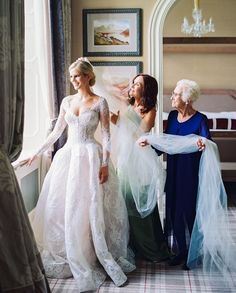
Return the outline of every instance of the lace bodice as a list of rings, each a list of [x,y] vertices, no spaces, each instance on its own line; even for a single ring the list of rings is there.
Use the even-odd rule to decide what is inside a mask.
[[[48,149],[60,136],[68,124],[68,136],[67,145],[71,145],[79,143],[87,143],[95,141],[94,135],[100,120],[101,124],[102,135],[103,157],[103,162],[106,162],[108,158],[110,150],[110,138],[109,115],[109,110],[108,105],[106,99],[100,97],[91,107],[87,109],[78,116],[76,115],[70,110],[69,97],[65,97],[61,103],[60,112],[55,127],[53,131],[48,137],[45,143],[39,149],[36,154],[38,155],[42,153]]]
[[[108,162],[110,146],[109,115],[108,105],[105,99],[100,97],[90,108],[80,108],[80,116],[75,115],[71,107],[71,96],[63,100],[57,122],[53,131],[37,153],[41,153],[54,143],[68,124],[68,139],[65,146],[58,151],[55,156],[45,178],[36,208],[32,225],[43,260],[47,276],[66,278],[73,276],[78,286],[77,292],[94,291],[103,283],[108,274],[116,286],[121,286],[128,279],[124,272],[130,272],[136,268],[128,259],[127,247],[128,243],[128,217],[123,196],[120,192],[117,177],[112,162]],[[102,185],[100,179],[101,167],[108,163],[109,169],[109,175],[106,181]],[[102,147],[93,137],[100,121],[101,131]]]

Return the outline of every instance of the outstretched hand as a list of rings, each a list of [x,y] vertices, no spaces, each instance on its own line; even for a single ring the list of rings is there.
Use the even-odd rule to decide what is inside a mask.
[[[33,156],[27,159],[21,161],[20,163],[23,167],[23,165],[30,166],[34,160],[38,157],[37,155],[33,155]]]

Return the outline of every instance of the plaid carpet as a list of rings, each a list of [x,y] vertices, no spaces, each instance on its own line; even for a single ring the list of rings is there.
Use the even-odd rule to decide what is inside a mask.
[[[210,286],[210,284],[208,276],[203,274],[202,270],[183,271],[179,266],[175,267],[171,267],[164,263],[155,264],[143,261],[140,261],[136,263],[137,269],[128,276],[129,282],[125,287],[116,287],[111,280],[107,279],[99,289],[93,292],[102,293],[199,293],[216,292],[220,293],[227,292],[236,292],[236,287],[234,291],[230,291],[225,288],[224,284],[217,274],[213,278]],[[74,279],[49,279],[50,287],[53,293],[67,292],[72,293],[78,292]],[[232,229],[232,233],[236,242],[236,192],[234,192],[234,197],[230,197],[229,204],[229,216]],[[231,278],[236,278],[236,272]]]

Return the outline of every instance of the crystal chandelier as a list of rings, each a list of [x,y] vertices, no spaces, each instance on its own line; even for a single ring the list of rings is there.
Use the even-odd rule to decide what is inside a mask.
[[[186,34],[193,34],[195,38],[196,37],[200,37],[205,34],[211,32],[215,32],[214,25],[214,24],[211,17],[207,25],[204,19],[202,22],[202,13],[200,8],[199,10],[199,0],[194,0],[194,8],[192,12],[192,16],[195,22],[193,24],[189,24],[187,19],[185,16],[181,27],[181,31]]]

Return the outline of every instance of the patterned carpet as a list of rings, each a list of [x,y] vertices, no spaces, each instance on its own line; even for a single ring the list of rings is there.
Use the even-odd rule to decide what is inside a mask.
[[[126,286],[121,288],[115,287],[111,280],[107,279],[101,287],[95,293],[173,293],[199,293],[216,292],[220,293],[229,292],[236,292],[236,288],[232,291],[227,290],[224,284],[217,274],[214,277],[210,284],[209,277],[200,270],[186,271],[182,270],[180,266],[174,267],[170,267],[165,263],[154,264],[149,262],[141,261],[137,262],[137,270],[128,275],[129,282]],[[63,292],[73,293],[78,292],[74,279],[49,279],[50,287],[53,293],[59,293]],[[229,216],[233,235],[236,242],[236,184],[230,184],[226,186],[229,199]],[[231,277],[236,279],[236,273]]]

